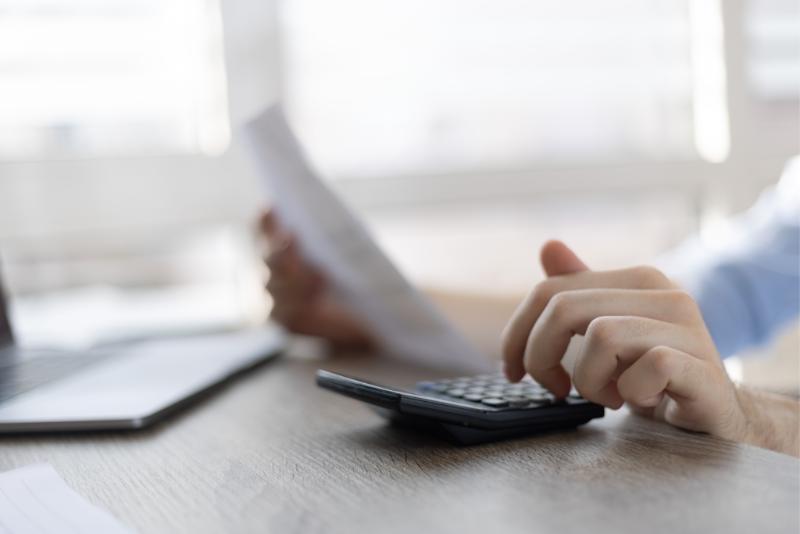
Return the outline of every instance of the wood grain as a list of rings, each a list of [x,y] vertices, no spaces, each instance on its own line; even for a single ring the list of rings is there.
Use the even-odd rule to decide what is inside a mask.
[[[388,382],[408,383],[425,376],[425,371],[366,356],[321,360],[296,353],[269,364],[157,427],[142,432],[0,438],[0,471],[42,461],[52,463],[72,487],[142,533],[296,532],[300,533],[409,532],[485,533],[490,532],[626,533],[661,532],[787,533],[799,531],[800,462],[788,456],[685,432],[622,412],[607,412],[607,417],[576,430],[474,447],[456,447],[432,437],[389,426],[364,405],[314,387],[314,372],[319,366]]]

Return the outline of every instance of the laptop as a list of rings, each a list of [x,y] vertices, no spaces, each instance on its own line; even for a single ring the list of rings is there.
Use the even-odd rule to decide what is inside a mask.
[[[145,427],[161,419],[213,387],[278,355],[285,345],[284,334],[278,326],[270,325],[259,329],[202,335],[155,339],[103,349],[76,351],[25,349],[16,344],[9,319],[7,304],[0,279],[0,434],[14,433],[91,430],[134,429]]]

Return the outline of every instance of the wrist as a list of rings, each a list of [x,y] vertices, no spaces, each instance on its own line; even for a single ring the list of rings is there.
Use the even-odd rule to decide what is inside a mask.
[[[738,385],[731,383],[730,395],[727,402],[723,403],[717,417],[711,427],[706,430],[711,434],[730,441],[753,443],[751,442],[759,433],[753,429],[753,400],[749,392]]]
[[[759,446],[764,446],[757,442],[760,438],[762,433],[758,429],[760,426],[757,405],[757,401],[754,397],[752,391],[736,383],[734,387],[735,409],[737,414],[736,423],[730,436],[724,436],[735,441],[753,444]]]
[[[742,414],[742,418],[737,435],[729,438],[738,441],[784,453],[800,456],[800,403],[793,399],[779,395],[754,390],[740,385],[735,386],[737,403]]]

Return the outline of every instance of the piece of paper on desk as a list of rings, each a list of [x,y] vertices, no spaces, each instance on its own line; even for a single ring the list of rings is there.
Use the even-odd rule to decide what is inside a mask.
[[[123,526],[107,512],[91,504],[67,486],[63,479],[58,475],[52,466],[45,464],[36,464],[0,474],[0,534],[60,534],[64,533],[87,534],[132,534],[133,531]]]
[[[492,366],[438,311],[433,305],[408,282],[381,250],[363,225],[343,203],[315,174],[290,129],[280,106],[276,105],[268,109],[245,127],[250,147],[281,223],[297,236],[305,256],[325,272],[335,294],[351,313],[362,321],[387,353],[413,362],[440,367],[454,367],[465,370],[486,370]]]

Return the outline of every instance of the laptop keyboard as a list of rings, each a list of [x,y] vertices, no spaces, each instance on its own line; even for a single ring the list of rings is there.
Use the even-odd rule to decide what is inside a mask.
[[[14,348],[0,349],[0,402],[4,401],[55,380],[61,378],[104,358],[108,354],[87,352],[75,353],[69,353],[62,351],[30,350],[22,350]],[[20,359],[17,354],[21,354],[25,357]]]

